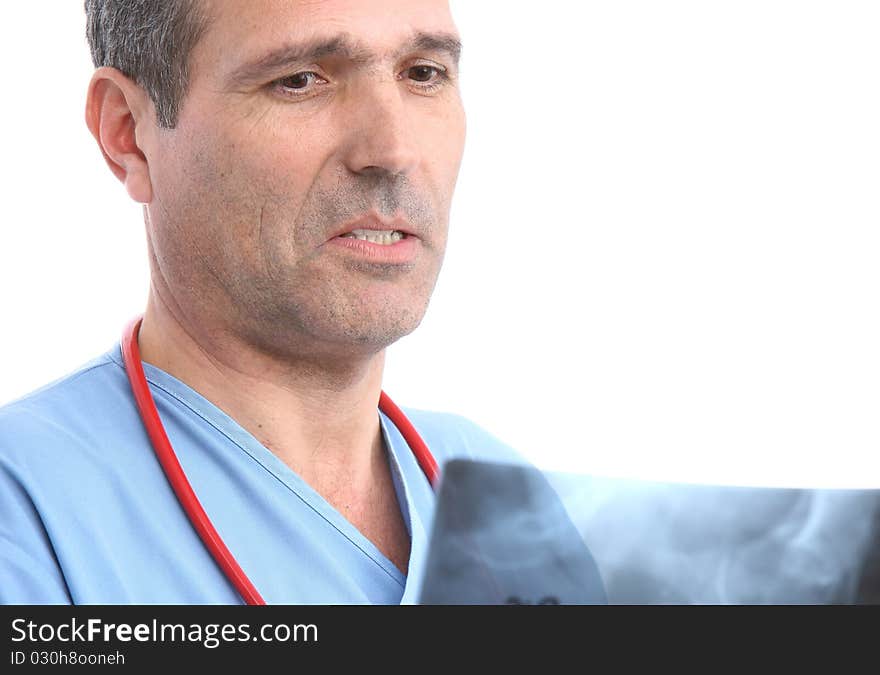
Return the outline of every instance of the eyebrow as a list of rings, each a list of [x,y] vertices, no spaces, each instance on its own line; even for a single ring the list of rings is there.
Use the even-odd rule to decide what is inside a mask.
[[[229,83],[238,84],[248,83],[259,80],[268,74],[275,73],[291,67],[308,63],[332,56],[341,57],[357,65],[369,65],[380,61],[379,57],[362,43],[354,39],[349,34],[341,33],[333,36],[318,38],[299,43],[285,43],[234,69],[227,78]],[[425,51],[440,52],[447,54],[457,68],[462,49],[461,41],[453,33],[420,31],[412,34],[409,39],[393,52],[393,57],[397,59],[406,54],[415,51]]]

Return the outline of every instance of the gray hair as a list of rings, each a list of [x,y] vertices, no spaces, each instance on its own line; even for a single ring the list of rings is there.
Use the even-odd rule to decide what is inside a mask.
[[[109,66],[118,69],[144,89],[155,104],[158,125],[168,129],[176,126],[182,100],[187,91],[189,71],[189,58],[192,50],[209,26],[201,0],[84,0],[87,22],[87,37],[95,67]]]

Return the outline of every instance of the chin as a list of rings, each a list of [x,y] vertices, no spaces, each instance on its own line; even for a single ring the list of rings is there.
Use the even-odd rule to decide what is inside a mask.
[[[369,324],[349,325],[342,332],[344,341],[362,347],[368,347],[374,351],[379,351],[387,347],[413,332],[420,324],[424,315],[424,311],[397,315],[393,317],[385,317],[385,321],[377,321],[375,315]]]
[[[347,336],[349,341],[359,346],[369,347],[376,351],[379,351],[393,344],[402,338],[413,332],[418,326],[418,324],[409,326],[377,327],[373,326],[354,333]]]

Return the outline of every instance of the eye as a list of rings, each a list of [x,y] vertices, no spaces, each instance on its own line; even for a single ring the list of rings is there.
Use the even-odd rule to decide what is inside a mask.
[[[410,68],[408,72],[410,79],[420,82],[427,82],[431,80],[435,73],[440,74],[440,69],[433,66],[423,65],[418,65]]]
[[[304,95],[310,92],[318,84],[327,82],[321,76],[312,71],[303,71],[287,76],[276,81],[273,84],[284,93],[295,96]]]
[[[449,78],[448,73],[441,67],[425,64],[417,64],[409,68],[405,71],[405,75],[408,79],[417,84],[420,89],[427,90],[431,90],[441,87]]]

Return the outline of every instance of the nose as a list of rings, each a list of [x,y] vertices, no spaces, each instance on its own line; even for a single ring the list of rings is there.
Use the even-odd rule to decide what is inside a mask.
[[[407,107],[406,92],[401,92],[399,83],[383,81],[372,85],[352,102],[349,131],[344,160],[348,168],[355,173],[366,175],[404,175],[412,173],[419,164],[420,157],[416,139],[414,107]]]

